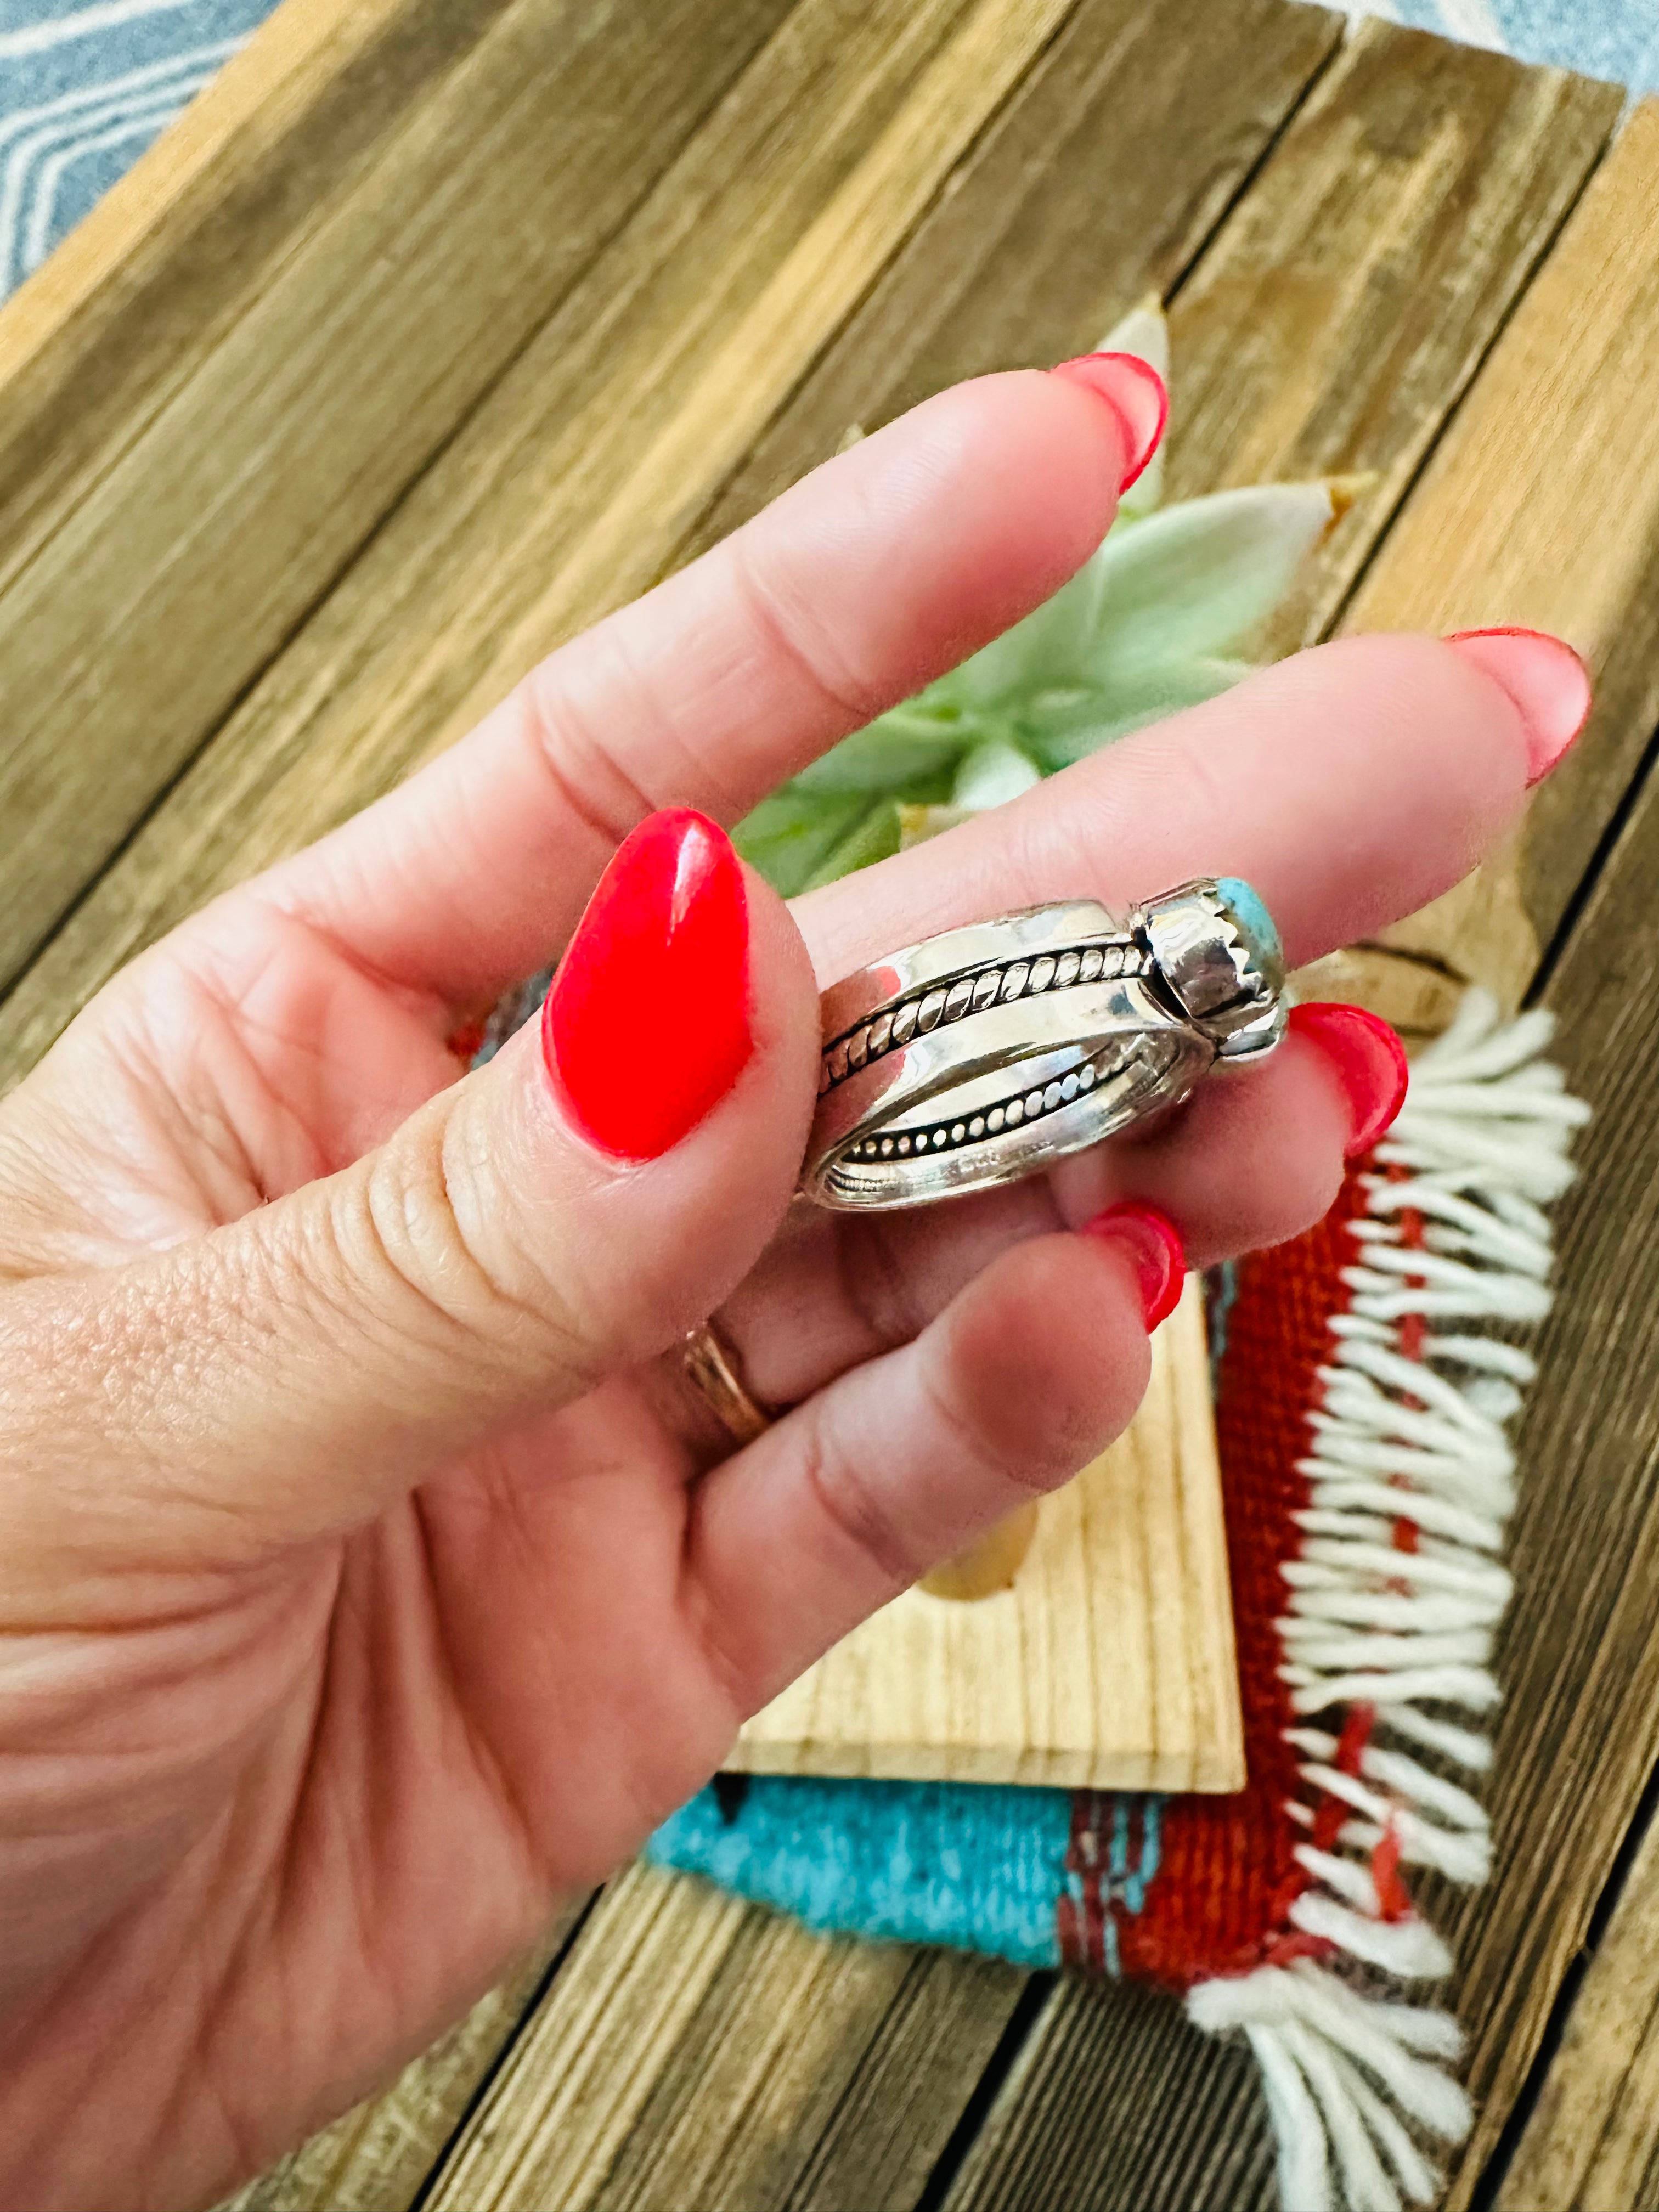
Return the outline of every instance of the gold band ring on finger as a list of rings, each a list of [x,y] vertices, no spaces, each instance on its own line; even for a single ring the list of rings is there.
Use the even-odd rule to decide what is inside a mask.
[[[1119,918],[1093,900],[1054,903],[941,933],[865,968],[823,993],[819,1097],[800,1185],[805,1196],[833,1210],[872,1211],[909,1206],[1019,1181],[1181,1103],[1213,1066],[1263,1059],[1283,1036],[1288,1011],[1281,941],[1262,900],[1238,878],[1185,884]]]
[[[709,1322],[690,1330],[682,1341],[680,1355],[684,1373],[726,1431],[738,1445],[750,1443],[773,1425],[773,1418],[755,1400],[743,1379],[735,1353]]]

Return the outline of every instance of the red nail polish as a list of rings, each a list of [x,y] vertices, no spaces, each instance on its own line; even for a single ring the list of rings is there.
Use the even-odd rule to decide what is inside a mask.
[[[542,1039],[546,1066],[574,1121],[594,1144],[611,1154],[640,1159],[658,1158],[689,1133],[732,1087],[753,1049],[748,1009],[748,920],[742,868],[729,839],[717,825],[690,809],[672,809],[651,816],[626,838],[602,876],[557,970],[543,1015]]]
[[[1291,1033],[1314,1042],[1335,1066],[1349,1103],[1352,1131],[1344,1155],[1352,1159],[1370,1150],[1394,1124],[1407,1094],[1408,1068],[1402,1041],[1389,1024],[1363,1008],[1341,1003],[1313,1002],[1291,1008],[1288,1021]]]
[[[1133,355],[1103,352],[1077,357],[1057,365],[1050,374],[1084,386],[1105,401],[1117,416],[1123,440],[1126,468],[1119,492],[1127,491],[1144,471],[1161,441],[1168,419],[1169,400],[1164,380],[1151,365]]]
[[[1517,626],[1465,630],[1449,635],[1445,641],[1477,665],[1508,694],[1521,716],[1528,745],[1528,789],[1542,780],[1565,754],[1584,726],[1592,704],[1592,683],[1583,660],[1571,645],[1550,634]]]
[[[1157,1209],[1133,1201],[1123,1201],[1107,1209],[1086,1224],[1085,1233],[1117,1240],[1128,1249],[1135,1267],[1149,1334],[1173,1311],[1181,1297],[1185,1271],[1185,1256],[1182,1239],[1172,1224]]]

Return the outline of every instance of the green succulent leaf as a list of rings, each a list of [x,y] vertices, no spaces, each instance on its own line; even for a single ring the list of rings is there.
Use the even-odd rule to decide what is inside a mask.
[[[886,797],[865,804],[859,816],[823,859],[801,888],[812,890],[896,854],[901,849],[902,832],[900,803]]]
[[[1027,753],[1006,737],[991,737],[977,745],[962,759],[951,791],[951,805],[969,811],[983,811],[1019,795],[1041,780],[1041,771]]]
[[[1044,701],[1034,701],[1018,717],[1018,737],[1023,751],[1048,775],[1148,725],[1220,695],[1253,672],[1251,663],[1220,658],[1196,657],[1123,675],[1093,691],[1051,696],[1065,703],[1048,707]]]
[[[923,779],[947,776],[983,733],[976,722],[944,702],[931,711],[923,698],[886,712],[843,741],[792,780],[794,790],[826,797],[896,793]]]
[[[1247,488],[1179,503],[1120,532],[1115,530],[1082,574],[1077,649],[1089,674],[1222,653],[1249,637],[1286,597],[1304,562],[1331,527],[1338,509],[1328,485],[1317,482]]]
[[[835,879],[1018,795],[1036,781],[1161,717],[1215,697],[1251,672],[1239,651],[1286,597],[1304,560],[1362,487],[1360,479],[1249,488],[1163,507],[1161,455],[1124,497],[1109,537],[1075,576],[1038,610],[910,701],[874,719],[753,811],[735,833],[739,851],[787,896]],[[1102,349],[1133,353],[1169,378],[1168,327],[1155,298],[1133,309],[1102,340]]]
[[[801,790],[793,781],[761,802],[737,827],[732,836],[738,853],[785,897],[793,897],[809,887],[827,855],[850,834],[871,803],[861,796],[830,798]]]

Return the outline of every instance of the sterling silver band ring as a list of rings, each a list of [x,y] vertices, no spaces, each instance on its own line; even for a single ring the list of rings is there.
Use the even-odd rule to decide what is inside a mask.
[[[1091,900],[1036,908],[938,934],[860,971],[823,994],[819,1100],[800,1185],[805,1195],[832,1210],[889,1210],[1016,1182],[1181,1102],[1214,1065],[1261,1058],[1279,1042],[1287,1019],[1279,933],[1258,896],[1239,878],[1186,884],[1119,919]]]

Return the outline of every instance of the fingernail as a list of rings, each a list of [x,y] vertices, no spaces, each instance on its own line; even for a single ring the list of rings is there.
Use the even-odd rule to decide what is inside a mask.
[[[1571,646],[1550,634],[1520,627],[1498,627],[1453,633],[1445,640],[1506,691],[1521,715],[1528,745],[1528,789],[1543,779],[1570,748],[1587,721],[1592,701],[1591,678],[1583,659]]]
[[[726,833],[695,810],[672,808],[651,816],[627,837],[605,870],[559,967],[543,1014],[542,1042],[548,1070],[573,1119],[592,1142],[611,1154],[639,1159],[657,1158],[688,1133],[731,1088],[750,1055],[746,896],[740,863]]]
[[[1341,1003],[1311,1002],[1293,1007],[1288,1018],[1291,1032],[1315,1042],[1335,1066],[1349,1103],[1352,1128],[1344,1156],[1354,1158],[1372,1147],[1394,1123],[1406,1098],[1409,1068],[1400,1036],[1388,1023],[1360,1007]]]
[[[1163,379],[1150,364],[1133,355],[1099,351],[1060,363],[1049,373],[1086,387],[1105,401],[1118,418],[1126,456],[1126,471],[1120,486],[1120,495],[1135,483],[1156,453],[1167,423],[1170,400]]]
[[[1111,1206],[1085,1224],[1085,1233],[1118,1241],[1128,1250],[1136,1269],[1148,1333],[1172,1313],[1180,1298],[1185,1271],[1184,1249],[1179,1233],[1167,1218],[1153,1207],[1127,1200]]]

